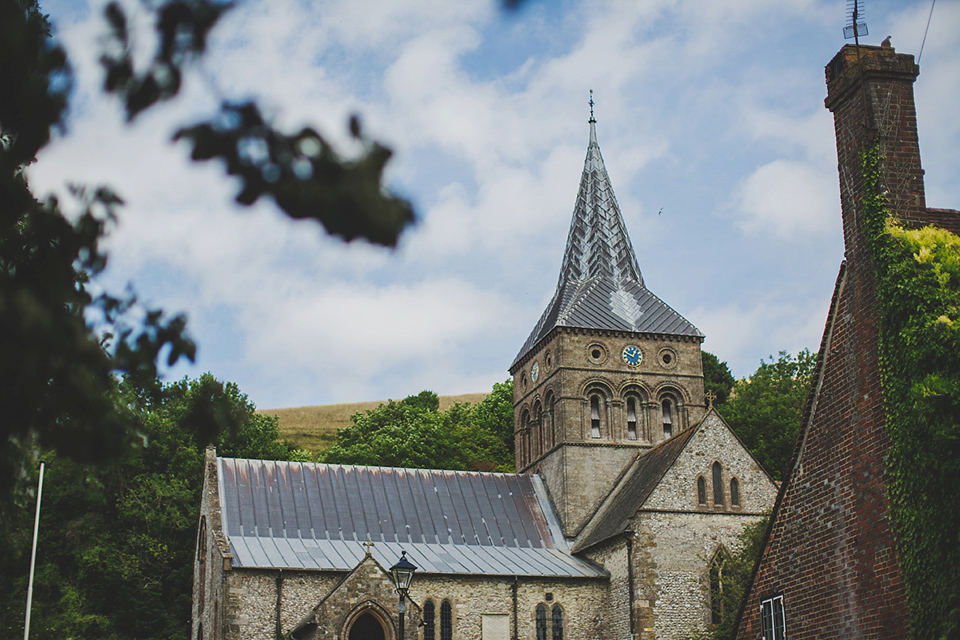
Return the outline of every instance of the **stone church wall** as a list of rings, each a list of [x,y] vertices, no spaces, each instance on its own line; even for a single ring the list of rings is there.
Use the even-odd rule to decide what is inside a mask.
[[[708,566],[715,553],[722,547],[732,554],[737,549],[738,537],[745,525],[759,520],[762,516],[698,513],[641,512],[634,520],[634,530],[638,532],[637,546],[643,546],[644,554],[635,554],[636,572],[648,589],[652,586],[656,603],[652,626],[653,636],[645,634],[641,638],[654,637],[658,640],[680,640],[690,637],[695,631],[705,628],[708,621]]]
[[[612,640],[631,640],[631,606],[646,609],[648,605],[645,601],[639,601],[632,597],[630,582],[632,575],[629,565],[631,554],[630,545],[625,536],[618,536],[593,548],[585,554],[587,558],[605,568],[610,574],[608,591],[604,605],[604,621],[602,627],[602,637]]]
[[[777,490],[771,479],[727,426],[714,413],[708,416],[673,465],[654,490],[644,504],[643,509],[717,511],[735,513],[764,513],[773,508]],[[712,467],[715,462],[721,462],[723,504],[714,504],[713,477]],[[707,505],[700,505],[698,501],[697,486],[698,477],[703,477],[705,482]],[[730,484],[733,479],[738,480],[739,506],[732,505]]]
[[[592,640],[601,636],[599,630],[604,620],[607,585],[606,580],[550,580],[519,577],[517,581],[517,627],[520,640],[535,640],[535,613],[537,605],[543,603],[549,610],[558,603],[564,611],[564,639],[569,640]],[[417,575],[411,587],[409,596],[420,608],[429,597],[436,603],[438,617],[440,603],[447,598],[453,607],[454,637],[458,640],[481,640],[483,617],[492,614],[509,616],[510,637],[513,633],[513,577]],[[226,573],[226,603],[224,640],[236,640],[252,638],[272,639],[276,637],[277,570],[235,569]],[[345,573],[283,571],[281,610],[282,634],[290,633],[344,579]],[[316,637],[337,638],[342,620],[350,610],[369,596],[371,588],[338,590],[324,603],[323,614],[335,617],[335,628]],[[397,599],[393,594],[391,582],[389,597],[379,597],[377,602],[396,619]],[[408,640],[421,637],[422,630],[414,631],[416,625],[405,634]],[[389,582],[389,577],[383,573],[383,579]]]
[[[276,639],[277,613],[277,578],[282,574],[278,570],[234,569],[225,573],[224,640],[237,640],[251,638]],[[287,634],[343,579],[344,573],[283,571],[280,606],[280,618],[282,633]]]
[[[596,509],[624,470],[639,452],[636,448],[618,447],[611,444],[569,445],[555,451],[540,463],[539,469],[568,536],[574,536]]]

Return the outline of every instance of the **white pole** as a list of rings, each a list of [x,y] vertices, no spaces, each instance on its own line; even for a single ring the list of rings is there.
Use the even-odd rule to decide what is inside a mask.
[[[27,598],[25,623],[24,636],[24,640],[28,640],[29,636],[33,586],[37,546],[40,513],[45,461],[41,459],[36,510],[31,561],[29,574]]]

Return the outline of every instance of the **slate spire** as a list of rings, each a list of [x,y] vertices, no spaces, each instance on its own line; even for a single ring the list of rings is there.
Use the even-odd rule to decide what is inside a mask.
[[[514,364],[530,351],[557,326],[626,331],[703,338],[700,331],[646,288],[598,144],[591,96],[591,111],[587,152],[556,291],[552,299],[515,360]]]
[[[558,287],[562,288],[565,283],[598,276],[607,276],[618,282],[634,281],[642,286],[643,280],[601,153],[596,134],[596,121],[592,116],[589,122],[590,134],[587,152],[559,279]]]

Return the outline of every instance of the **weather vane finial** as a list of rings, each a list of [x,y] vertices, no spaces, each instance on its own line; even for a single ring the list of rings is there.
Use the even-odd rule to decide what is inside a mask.
[[[595,123],[596,121],[594,117],[594,110],[593,89],[589,89],[590,97],[589,103],[590,109],[590,118],[589,123]]]

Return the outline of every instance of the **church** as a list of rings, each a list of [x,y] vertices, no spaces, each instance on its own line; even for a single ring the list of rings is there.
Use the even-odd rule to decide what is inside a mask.
[[[192,639],[403,640],[624,640],[688,638],[730,614],[710,599],[743,527],[761,518],[775,503],[777,486],[714,409],[704,391],[700,344],[704,334],[646,287],[597,142],[596,122],[591,111],[587,152],[556,292],[509,369],[514,381],[516,474],[351,466],[222,458],[207,449],[193,586]],[[402,560],[417,567],[407,591],[401,596],[390,570]]]

